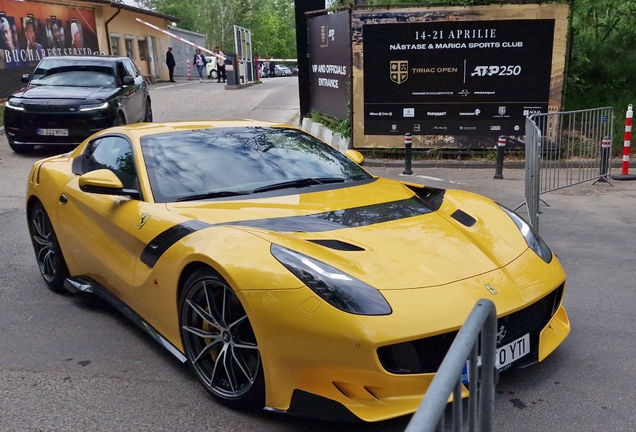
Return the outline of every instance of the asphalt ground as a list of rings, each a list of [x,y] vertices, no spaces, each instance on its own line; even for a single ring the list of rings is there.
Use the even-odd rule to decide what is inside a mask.
[[[265,413],[247,413],[228,409],[214,401],[198,383],[190,371],[110,306],[90,296],[58,296],[47,290],[38,272],[28,234],[23,204],[26,178],[32,162],[55,153],[41,148],[31,155],[16,155],[9,149],[4,136],[0,138],[0,431],[402,431],[409,417],[379,423],[355,425],[299,419]],[[572,333],[548,359],[529,368],[502,372],[496,394],[495,419],[496,431],[636,431],[635,397],[631,387],[636,380],[636,356],[633,342],[636,335],[636,182],[612,181],[612,185],[587,183],[543,195],[546,205],[541,207],[541,234],[557,255],[568,275],[565,303],[572,325]],[[233,91],[223,90],[223,84],[182,82],[176,85],[156,84],[151,91],[156,120],[223,118],[250,118],[297,123],[297,86],[294,78],[273,78],[258,86]],[[456,188],[483,194],[513,208],[523,203],[524,170],[504,168],[504,180],[493,180],[494,168],[440,168],[418,163],[412,176],[402,176],[403,168],[394,162],[370,161],[367,169],[373,174],[445,188]]]

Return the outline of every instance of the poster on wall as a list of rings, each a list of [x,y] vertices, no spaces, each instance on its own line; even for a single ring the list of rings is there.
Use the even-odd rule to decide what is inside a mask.
[[[559,110],[561,105],[568,25],[569,4],[515,4],[491,6],[354,11],[352,17],[354,147],[403,147],[404,133],[412,133],[414,147],[484,148],[493,146],[500,134],[523,139],[526,115]]]
[[[308,20],[311,92],[311,110],[332,116],[341,120],[347,120],[350,100],[351,68],[350,12],[349,11],[319,16]]]
[[[0,98],[5,98],[13,91],[21,86],[20,78],[22,74],[30,73],[42,58],[50,56],[79,55],[90,55],[99,53],[94,10],[67,6],[11,0],[0,0]]]

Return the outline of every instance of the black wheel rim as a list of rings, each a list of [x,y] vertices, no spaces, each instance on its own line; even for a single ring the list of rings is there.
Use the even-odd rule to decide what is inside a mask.
[[[42,209],[35,209],[32,214],[31,218],[32,232],[32,238],[37,262],[45,281],[50,283],[54,280],[56,272],[55,268],[56,254],[56,248],[53,239],[53,231],[47,216]]]
[[[231,288],[219,280],[209,278],[198,281],[189,292],[183,307],[182,318],[182,325],[185,349],[189,359],[198,376],[210,391],[222,398],[231,399],[239,398],[248,392],[256,380],[260,365],[260,354],[252,328],[247,316],[239,300]]]

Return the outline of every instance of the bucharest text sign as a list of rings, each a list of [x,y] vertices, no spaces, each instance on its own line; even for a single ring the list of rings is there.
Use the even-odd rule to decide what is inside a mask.
[[[34,68],[42,58],[50,56],[85,55],[98,54],[98,42],[94,9],[37,2],[10,0],[0,0],[0,99],[5,98],[12,92],[23,85],[20,79],[23,74],[32,73]]]
[[[350,16],[349,11],[315,17],[309,20],[309,44],[311,92],[311,110],[332,116],[342,120],[347,118],[350,99],[351,73],[351,53]]]
[[[555,19],[534,19],[530,20],[502,20],[399,23],[364,25],[364,135],[399,135],[409,132],[416,135],[490,135],[494,134],[523,135],[525,115],[548,111]]]

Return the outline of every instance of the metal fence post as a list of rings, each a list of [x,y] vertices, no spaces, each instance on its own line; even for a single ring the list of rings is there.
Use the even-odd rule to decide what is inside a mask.
[[[496,171],[493,179],[503,179],[503,173],[504,154],[506,142],[506,136],[500,136],[498,140],[497,149]]]
[[[403,172],[404,175],[412,175],[413,171],[411,170],[412,146],[412,137],[410,133],[406,133],[404,138],[405,150],[405,168]]]
[[[602,139],[601,153],[601,157],[600,170],[598,182],[608,182],[609,172],[609,164],[611,152],[611,142],[610,138],[606,136]]]

